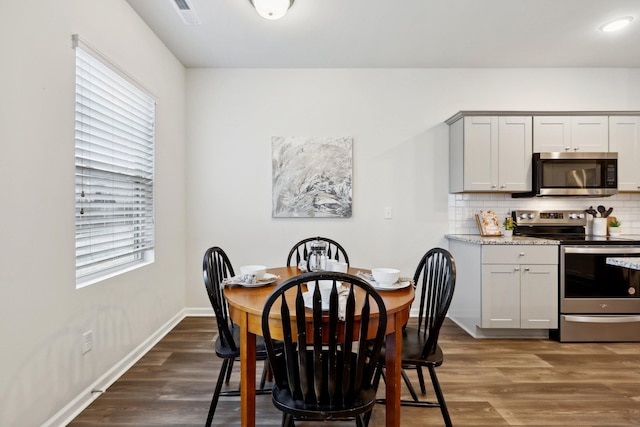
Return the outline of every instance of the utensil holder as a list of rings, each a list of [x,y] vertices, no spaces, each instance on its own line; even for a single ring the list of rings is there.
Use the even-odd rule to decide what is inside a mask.
[[[593,220],[592,231],[594,236],[606,236],[607,234],[607,218],[594,218]]]

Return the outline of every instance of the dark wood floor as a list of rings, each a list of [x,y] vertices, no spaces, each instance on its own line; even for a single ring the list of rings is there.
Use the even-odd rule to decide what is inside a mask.
[[[445,354],[445,361],[438,372],[454,426],[500,426],[511,425],[544,426],[640,426],[640,343],[588,344],[569,344],[546,340],[475,340],[448,320],[443,329],[440,342]],[[202,426],[206,417],[212,392],[220,364],[212,349],[215,325],[214,318],[189,317],[185,319],[99,398],[73,421],[69,426]],[[443,425],[439,409],[402,407],[402,426]],[[240,426],[238,398],[226,398],[219,403],[214,422],[218,426]],[[280,413],[274,409],[268,396],[257,396],[258,426],[275,426],[280,424]],[[384,426],[384,406],[377,404],[371,422],[373,426]],[[231,385],[237,387],[237,366]],[[334,427],[355,424],[330,423]]]

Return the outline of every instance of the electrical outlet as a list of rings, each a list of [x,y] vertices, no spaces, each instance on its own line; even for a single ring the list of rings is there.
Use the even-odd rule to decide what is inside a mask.
[[[384,212],[384,218],[387,219],[391,219],[392,217],[392,207],[385,207]]]
[[[82,339],[83,337],[82,344],[82,353],[85,354],[90,351],[92,350],[93,344],[93,334],[92,330],[90,330],[83,333]]]

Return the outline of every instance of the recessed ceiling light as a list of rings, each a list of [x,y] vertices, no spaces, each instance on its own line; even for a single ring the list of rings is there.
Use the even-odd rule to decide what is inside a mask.
[[[633,21],[633,17],[629,16],[618,18],[605,24],[600,27],[600,30],[604,32],[610,32],[617,31],[627,26]]]

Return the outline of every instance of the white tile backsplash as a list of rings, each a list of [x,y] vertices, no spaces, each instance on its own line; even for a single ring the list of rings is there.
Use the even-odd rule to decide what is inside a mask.
[[[602,198],[555,197],[537,198],[511,198],[510,194],[490,193],[449,194],[449,234],[479,234],[475,220],[474,214],[480,210],[494,210],[501,219],[507,216],[513,210],[529,209],[534,210],[582,210],[600,205],[614,208],[611,215],[616,217],[622,224],[624,234],[640,234],[640,193],[624,193]]]

